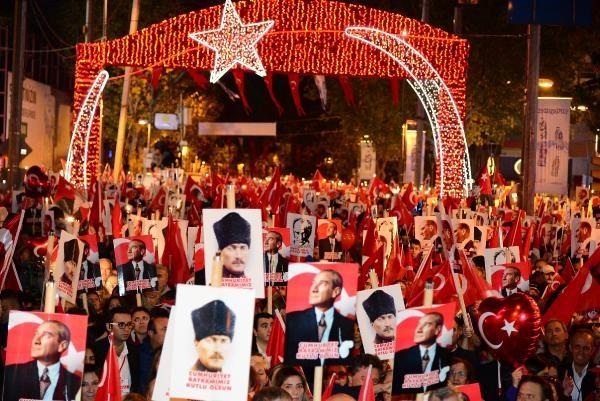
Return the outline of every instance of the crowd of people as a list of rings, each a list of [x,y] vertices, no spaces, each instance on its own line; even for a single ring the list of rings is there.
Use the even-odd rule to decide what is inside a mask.
[[[485,214],[490,233],[484,238],[474,238],[486,248],[495,248],[493,242],[517,235],[509,243],[524,250],[521,260],[529,263],[528,289],[519,288],[524,272],[515,265],[505,266],[501,278],[500,298],[516,293],[525,293],[537,304],[544,319],[536,351],[520,362],[500,361],[481,337],[472,319],[477,305],[470,302],[465,309],[456,311],[452,344],[446,349],[450,367],[441,386],[427,393],[430,400],[451,401],[472,401],[462,386],[479,383],[479,398],[488,401],[600,401],[600,316],[595,309],[575,310],[568,322],[548,315],[587,261],[593,264],[593,249],[572,258],[570,239],[572,219],[596,216],[596,206],[593,199],[580,200],[536,198],[536,215],[525,218],[506,196],[485,204],[478,198],[458,199],[448,198],[436,204],[433,190],[419,191],[410,184],[402,186],[376,182],[367,187],[328,181],[320,177],[304,182],[289,176],[262,182],[243,177],[223,178],[215,174],[206,174],[194,187],[180,177],[158,172],[148,183],[138,177],[123,177],[119,184],[101,176],[93,181],[102,194],[73,192],[56,200],[62,178],[43,196],[36,195],[35,186],[20,196],[4,196],[4,221],[9,221],[13,211],[25,210],[21,233],[14,247],[13,259],[18,280],[15,288],[5,276],[0,294],[1,317],[0,338],[2,348],[6,350],[10,311],[40,310],[48,273],[45,253],[39,250],[46,245],[48,229],[44,236],[42,210],[53,210],[52,232],[56,235],[72,226],[73,215],[79,220],[75,235],[97,234],[99,263],[82,271],[96,270],[102,279],[99,287],[79,292],[76,303],[60,302],[65,314],[87,315],[88,323],[81,393],[82,401],[94,401],[111,342],[117,354],[123,400],[151,400],[176,291],[172,268],[160,263],[156,264],[157,285],[137,298],[132,294],[120,295],[112,240],[102,220],[89,218],[94,213],[104,214],[103,210],[94,209],[94,196],[119,202],[123,221],[131,215],[152,216],[158,210],[188,220],[190,225],[201,225],[202,209],[225,206],[227,183],[235,185],[237,208],[262,208],[266,226],[285,226],[285,214],[294,212],[342,221],[343,232],[339,234],[336,225],[328,226],[326,237],[314,243],[313,254],[302,260],[326,260],[339,252],[340,260],[364,265],[374,255],[365,248],[384,249],[389,238],[376,235],[374,244],[369,245],[369,228],[378,218],[397,217],[397,250],[393,254],[403,272],[375,272],[383,284],[399,284],[407,306],[419,306],[423,296],[414,294],[424,267],[436,269],[453,256],[444,251],[444,232],[429,247],[422,243],[428,226],[420,234],[415,227],[415,216],[466,210]],[[277,309],[285,321],[286,286],[276,286],[271,300],[257,298],[255,307],[248,401],[311,401],[315,387],[313,367],[275,360],[267,351]],[[393,371],[392,362],[365,352],[358,325],[354,322],[354,335],[349,364],[325,364],[322,384],[330,401],[358,400],[367,380],[371,380],[376,400],[407,399],[415,395],[392,395]],[[277,272],[287,270],[288,260],[271,259],[281,244],[281,237],[271,233],[265,240],[265,273],[270,265],[277,266]],[[16,401],[23,396],[13,390],[25,385],[12,380],[17,374],[3,365],[4,401]],[[485,281],[487,272],[484,255],[473,248],[464,265]],[[31,340],[45,349],[63,349],[70,339],[45,333]],[[63,389],[54,382],[50,371],[50,385],[31,399],[56,399]],[[372,273],[359,268],[359,290],[377,286]],[[189,266],[188,282],[204,285],[203,266]],[[313,209],[306,204],[303,191],[324,195]],[[291,319],[285,329],[289,332],[299,331]],[[80,209],[72,205],[80,195],[83,200]],[[551,239],[547,225],[551,225],[555,235]],[[54,200],[53,205],[45,204],[46,196]],[[181,202],[171,203],[171,193]],[[432,331],[441,329],[431,322]],[[163,190],[162,199],[156,197]]]

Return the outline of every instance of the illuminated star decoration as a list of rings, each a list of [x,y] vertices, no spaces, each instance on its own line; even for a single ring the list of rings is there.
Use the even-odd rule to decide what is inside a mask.
[[[512,332],[518,332],[518,330],[514,328],[515,322],[515,321],[509,323],[507,320],[504,320],[504,326],[500,329],[507,332],[508,337],[510,337]]]
[[[215,83],[228,71],[236,65],[240,64],[253,71],[260,76],[266,76],[266,71],[256,50],[256,43],[274,26],[274,21],[266,21],[255,23],[243,24],[231,0],[226,0],[222,14],[221,25],[219,29],[192,33],[188,37],[215,51],[215,58],[213,70],[211,71],[210,82]]]

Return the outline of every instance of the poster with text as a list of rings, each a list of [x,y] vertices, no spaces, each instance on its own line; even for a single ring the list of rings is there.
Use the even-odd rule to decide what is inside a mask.
[[[541,97],[538,100],[538,106],[536,132],[535,167],[535,193],[544,193],[554,195],[568,194],[570,122],[570,112],[571,98]]]
[[[158,289],[158,283],[156,267],[156,260],[152,238],[149,234],[131,237],[114,239],[113,241],[117,271],[119,291],[120,295],[139,293]]]
[[[286,306],[286,326],[295,329],[286,331],[284,362],[291,365],[318,366],[325,364],[347,364],[353,344],[358,265],[345,263],[291,263],[289,267]]]
[[[216,287],[206,287],[178,284],[176,297],[177,312],[175,316],[173,328],[178,335],[174,343],[172,361],[170,375],[170,396],[179,398],[212,401],[245,400],[248,392],[248,367],[250,363],[254,300],[254,292],[248,289]]]
[[[205,269],[205,279],[208,284],[211,279],[213,260],[219,252],[222,264],[222,287],[253,289],[257,298],[264,298],[263,248],[261,211],[257,209],[204,209],[203,214]]]
[[[291,233],[291,238],[290,255],[293,256],[303,258],[312,258],[313,254],[317,220],[316,217],[288,212],[287,217],[286,227],[290,229]]]
[[[289,228],[274,227],[270,227],[263,230],[264,261],[265,283],[270,286],[279,286],[286,285],[287,281],[289,260],[290,253],[291,237]]]
[[[17,401],[21,399],[32,400],[40,400],[46,397],[53,400],[74,400],[80,388],[84,363],[84,357],[86,346],[87,316],[56,313],[52,314],[37,312],[11,311],[9,316],[6,358],[4,373],[4,401]],[[52,391],[52,395],[41,394],[40,378],[44,373],[45,367],[49,367],[48,375],[62,385],[49,387],[44,391]]]
[[[76,303],[76,298],[81,265],[82,261],[84,244],[75,236],[65,231],[62,231],[60,237],[58,245],[58,250],[55,262],[54,273],[56,280],[58,293],[60,297],[72,303]]]
[[[341,220],[337,219],[318,219],[318,225],[317,232],[319,256],[319,260],[324,260],[334,262],[340,261],[342,259],[343,251],[341,242],[342,224]]]
[[[169,323],[167,326],[159,364],[152,396],[152,401],[170,401],[170,387],[171,379],[170,377],[173,364],[173,350],[175,346],[175,336],[176,306],[172,306],[169,315]]]
[[[436,240],[438,241],[441,234],[441,228],[438,223],[436,216],[415,216],[415,235],[416,239],[420,241],[421,247],[425,250],[431,249],[434,245]]]
[[[405,309],[404,301],[401,290],[400,285],[398,284],[360,291],[357,293],[357,319],[361,335],[362,342],[366,353],[378,356],[382,360],[392,359],[395,351],[395,342],[397,319],[401,311]]]
[[[102,289],[102,277],[99,262],[99,252],[96,234],[94,234],[79,236],[78,238],[83,244],[83,254],[78,285],[78,292],[86,292],[90,290],[98,290]]]
[[[571,258],[583,258],[585,259],[593,253],[596,248],[600,238],[600,230],[596,228],[596,222],[595,218],[573,218],[571,221]]]
[[[395,348],[392,390],[393,395],[409,393],[421,393],[445,386],[450,368],[452,338],[454,326],[455,302],[428,307],[412,308],[399,312],[397,319]]]

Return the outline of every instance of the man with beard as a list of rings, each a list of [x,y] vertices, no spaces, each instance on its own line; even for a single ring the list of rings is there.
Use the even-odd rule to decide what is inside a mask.
[[[368,317],[375,332],[374,344],[380,344],[393,342],[395,338],[396,314],[396,310],[393,297],[382,290],[375,290],[362,304],[364,309]]]
[[[251,242],[251,227],[249,222],[235,212],[231,212],[215,223],[213,226],[223,264],[223,278],[242,278],[246,276],[245,271],[248,260]]]
[[[235,314],[222,300],[215,300],[191,312],[191,316],[195,334],[195,339],[194,343],[198,358],[191,370],[198,371],[221,372],[224,365],[230,349],[234,333],[235,321]]]

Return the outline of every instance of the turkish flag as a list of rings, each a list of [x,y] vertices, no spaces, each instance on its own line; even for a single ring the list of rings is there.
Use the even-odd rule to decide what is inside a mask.
[[[265,352],[270,362],[270,369],[277,365],[283,363],[285,339],[285,325],[279,311],[275,308],[275,316],[273,326]]]
[[[261,196],[259,202],[259,208],[264,209],[270,207],[272,213],[277,214],[279,210],[280,203],[285,189],[281,182],[281,175],[280,168],[276,167],[272,177],[264,191]]]
[[[110,337],[110,344],[107,357],[102,370],[102,376],[98,388],[96,396],[96,401],[121,401],[121,381],[117,355],[112,340],[112,334]]]
[[[170,271],[169,278],[169,285],[174,289],[178,283],[186,283],[190,275],[185,248],[183,245],[178,222],[169,215],[167,227],[167,232],[164,249],[161,261],[163,265],[167,266]]]
[[[322,394],[321,401],[326,401],[332,396],[333,390],[337,376],[335,372],[331,375],[327,385]]]
[[[491,180],[488,169],[486,164],[483,169],[478,179],[478,184],[480,188],[480,194],[483,195],[492,195],[492,185]]]
[[[417,202],[418,201],[416,192],[414,190],[413,184],[414,183],[410,182],[404,192],[403,192],[401,200],[405,204],[407,208],[412,209],[416,206]]]
[[[489,284],[475,272],[473,267],[470,264],[463,250],[459,251],[461,267],[461,272],[457,274],[457,278],[460,280],[461,288],[466,306],[473,305],[478,301],[487,298],[487,297],[496,295]]]
[[[568,325],[574,313],[583,312],[600,307],[600,286],[597,281],[593,276],[591,271],[600,264],[600,249],[597,249],[589,258],[573,279],[550,307],[542,317],[542,325],[553,319],[558,319]]]
[[[75,200],[76,196],[76,192],[74,186],[69,182],[61,176],[59,174],[58,183],[56,184],[56,188],[54,198],[54,202],[58,202],[63,199]]]
[[[122,220],[120,203],[118,193],[115,197],[115,201],[114,206],[111,212],[111,219],[113,238],[120,238],[122,235]]]
[[[383,285],[390,285],[398,282],[402,280],[406,274],[406,270],[403,265],[404,257],[404,252],[403,248],[399,243],[398,239],[398,235],[395,235],[392,241],[392,247],[388,261],[384,271]]]
[[[149,206],[150,209],[154,211],[158,211],[163,212],[165,208],[166,200],[167,193],[164,187],[161,187],[156,194],[153,199]],[[187,183],[186,186],[187,188]]]
[[[359,270],[358,285],[358,289],[361,290],[365,289],[366,284],[369,277],[369,272],[372,268],[374,270],[380,282],[383,275],[385,258],[385,245],[380,246],[376,252],[367,259],[361,266]]]
[[[457,295],[456,290],[453,284],[453,280],[450,262],[447,260],[436,266],[428,267],[424,268],[420,275],[415,281],[411,289],[411,296],[407,305],[411,307],[422,305],[425,288],[425,282],[430,278],[433,282],[433,303],[445,303],[456,299]]]
[[[372,377],[372,365],[369,365],[368,369],[367,374],[362,385],[361,386],[359,394],[357,401],[375,401],[374,387]]]

